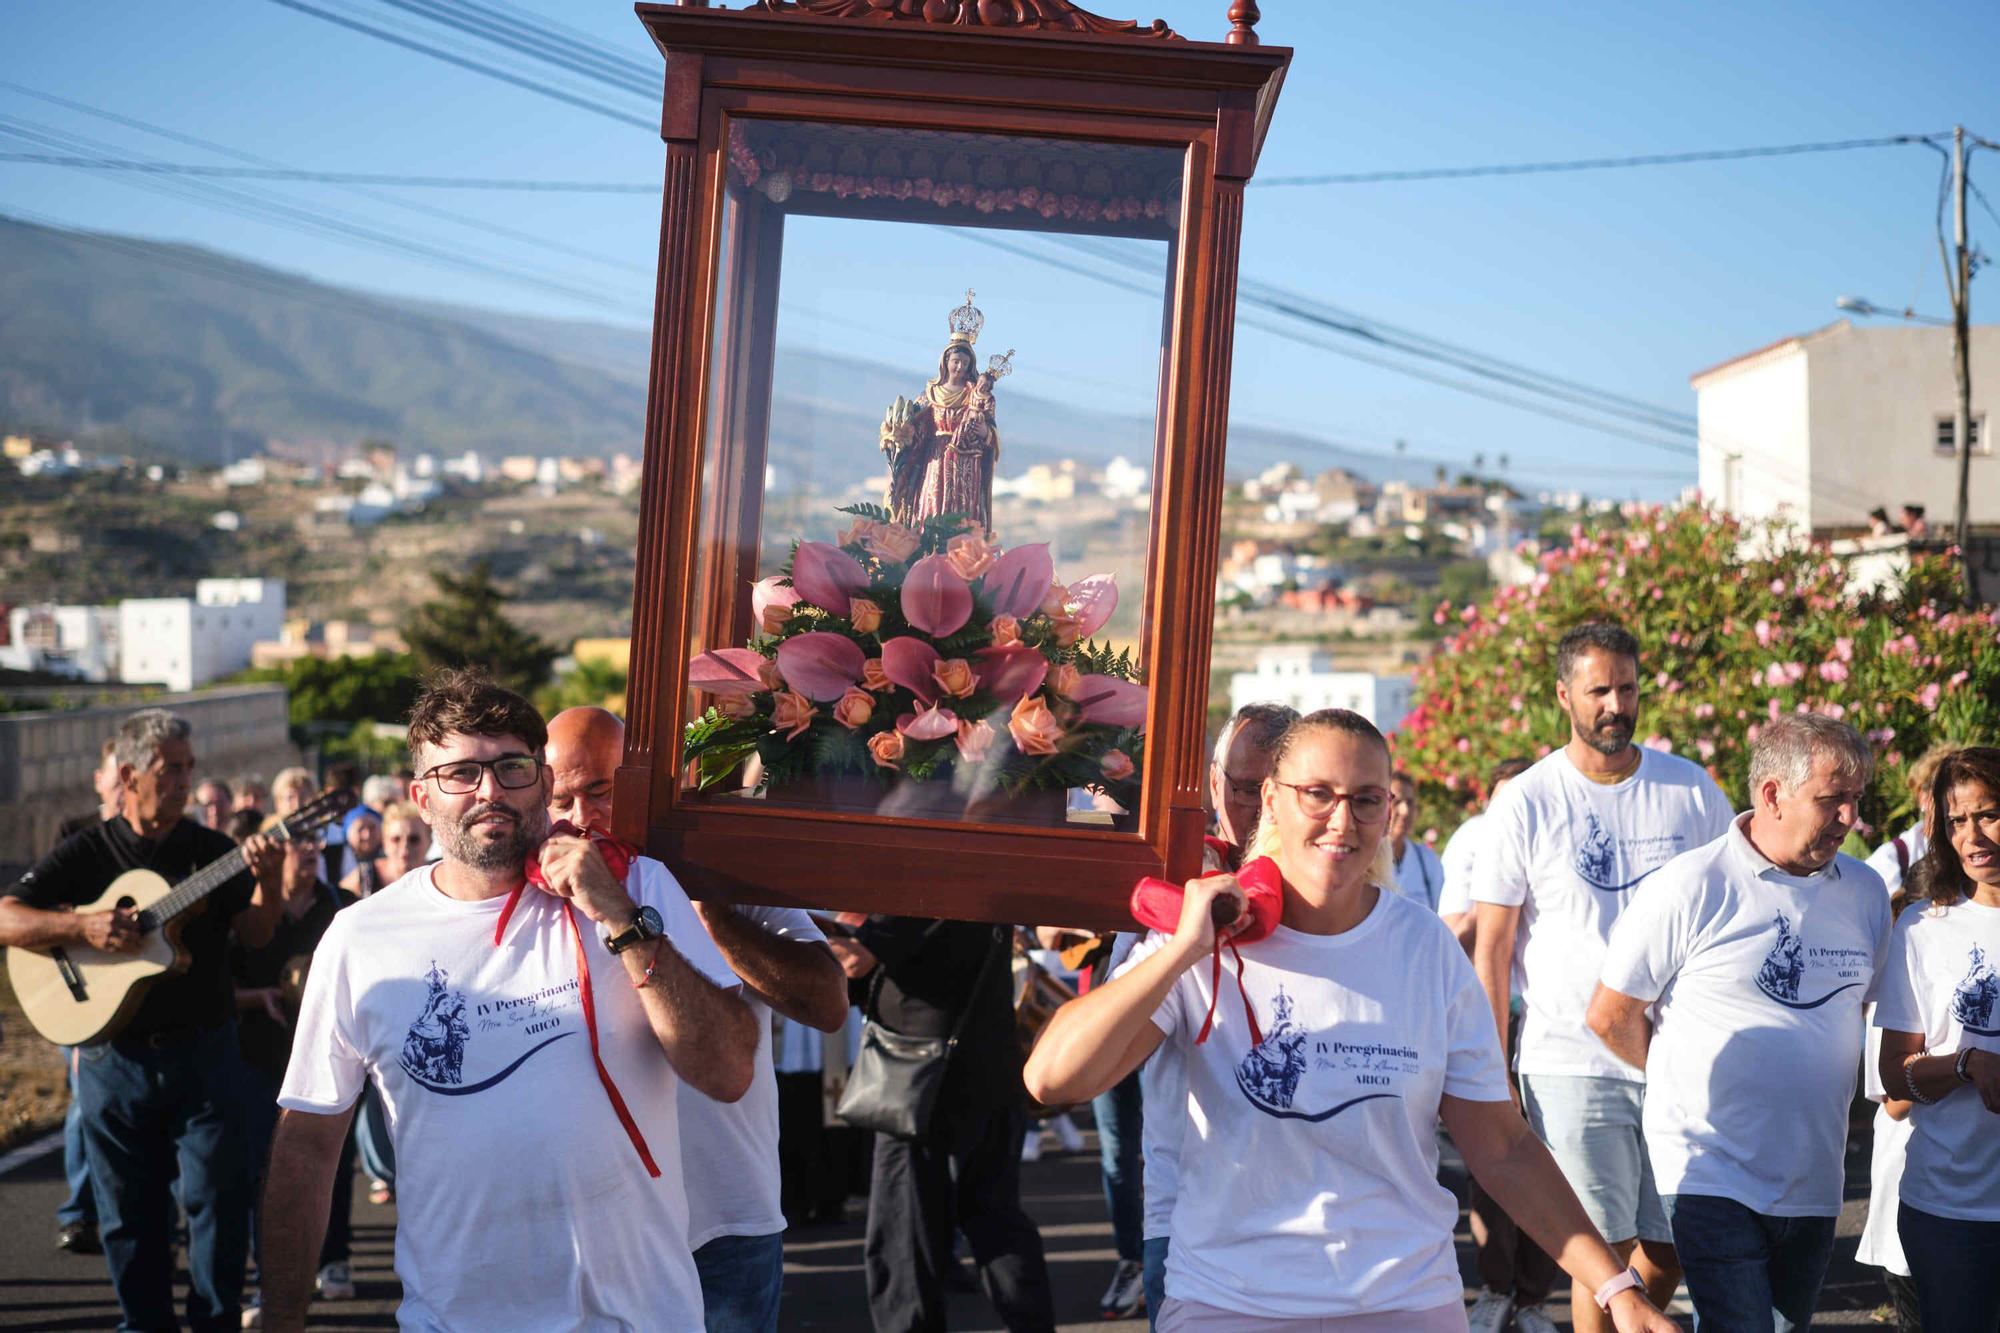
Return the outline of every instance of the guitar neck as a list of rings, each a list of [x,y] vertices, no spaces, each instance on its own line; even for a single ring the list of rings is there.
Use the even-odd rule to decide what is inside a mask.
[[[245,872],[247,864],[240,848],[236,848],[223,857],[198,871],[179,884],[144,914],[149,920],[142,922],[143,928],[156,928],[168,924],[201,902],[215,890]]]

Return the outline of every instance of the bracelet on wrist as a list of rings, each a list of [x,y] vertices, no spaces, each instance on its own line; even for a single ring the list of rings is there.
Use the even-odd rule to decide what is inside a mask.
[[[1931,1054],[1927,1049],[1906,1057],[1903,1066],[1904,1082],[1912,1100],[1920,1104],[1931,1105],[1937,1102],[1938,1098],[1927,1095],[1919,1089],[1914,1072],[1914,1062]]]
[[[1611,1301],[1625,1290],[1634,1289],[1644,1292],[1643,1284],[1636,1270],[1629,1265],[1625,1270],[1614,1276],[1598,1287],[1592,1296],[1600,1310],[1609,1311]]]
[[[633,983],[635,989],[644,989],[650,982],[658,965],[668,939],[664,935],[656,940],[648,962],[641,977]]]
[[[1969,1084],[1973,1082],[1969,1066],[1970,1058],[1978,1048],[1974,1047],[1964,1047],[1958,1053],[1954,1065],[1954,1074],[1958,1082],[1962,1084]]]

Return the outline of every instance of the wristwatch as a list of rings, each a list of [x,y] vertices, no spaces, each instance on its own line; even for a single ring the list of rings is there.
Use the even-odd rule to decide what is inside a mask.
[[[1634,1268],[1628,1266],[1624,1271],[1605,1282],[1594,1293],[1594,1300],[1600,1309],[1609,1312],[1611,1299],[1627,1289],[1638,1289],[1643,1293],[1644,1289],[1642,1281]]]
[[[603,942],[609,953],[617,955],[636,944],[662,937],[665,933],[662,919],[656,909],[649,905],[640,907],[631,924],[622,931],[605,937]]]

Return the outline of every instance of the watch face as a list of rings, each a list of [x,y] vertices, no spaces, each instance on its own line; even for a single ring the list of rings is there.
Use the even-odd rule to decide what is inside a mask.
[[[649,905],[641,907],[637,917],[637,922],[644,937],[656,937],[664,933],[663,921],[656,909]]]

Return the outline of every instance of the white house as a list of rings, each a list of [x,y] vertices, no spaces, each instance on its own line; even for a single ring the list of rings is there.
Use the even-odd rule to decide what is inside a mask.
[[[117,611],[112,607],[45,604],[17,605],[8,611],[8,643],[0,648],[0,667],[25,671],[37,671],[92,682],[104,682],[117,677],[119,628]]]
[[[254,643],[280,637],[286,614],[286,590],[282,579],[200,579],[194,598],[127,599],[118,605],[119,677],[129,683],[161,684],[182,692],[249,667]]]
[[[1336,669],[1331,654],[1306,646],[1274,646],[1259,650],[1255,671],[1233,674],[1230,685],[1230,700],[1232,711],[1252,702],[1281,702],[1305,714],[1323,708],[1343,708],[1359,713],[1386,734],[1395,730],[1410,710],[1412,688],[1409,677]]]
[[[1807,531],[1865,527],[1870,508],[1885,507],[1893,518],[1904,503],[1923,505],[1934,530],[1948,529],[1955,513],[1958,467],[1953,437],[1956,402],[1951,329],[1909,326],[1857,327],[1843,319],[1812,332],[1785,338],[1697,373],[1690,380],[1697,394],[1700,488],[1705,499],[1742,518],[1785,517]],[[2000,523],[2000,471],[1985,424],[2000,351],[2000,325],[1971,329],[1973,453],[1970,470],[1970,521],[1979,524]]]

